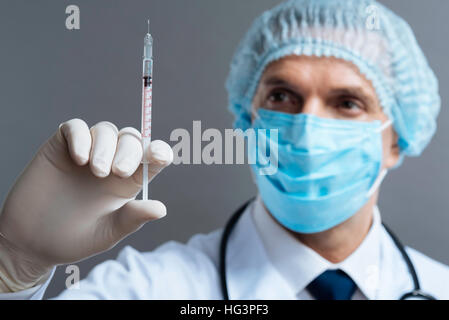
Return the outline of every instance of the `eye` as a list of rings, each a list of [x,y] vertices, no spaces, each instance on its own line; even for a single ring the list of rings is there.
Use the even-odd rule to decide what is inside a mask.
[[[353,109],[360,109],[359,105],[353,101],[349,100],[344,100],[341,104],[342,107],[346,109],[352,110]]]
[[[275,89],[271,91],[267,96],[266,101],[264,105],[265,108],[270,109],[277,111],[289,113],[296,113],[300,112],[301,104],[301,98],[292,92],[288,90],[284,89]]]
[[[350,99],[343,99],[338,103],[337,107],[339,112],[343,113],[344,115],[353,116],[357,116],[363,113],[365,109],[364,108],[360,103]]]

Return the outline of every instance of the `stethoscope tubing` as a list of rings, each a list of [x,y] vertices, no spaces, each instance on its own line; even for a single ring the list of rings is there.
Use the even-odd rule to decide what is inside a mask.
[[[225,226],[220,243],[219,269],[220,275],[220,282],[224,301],[225,300],[229,300],[229,294],[227,285],[226,268],[226,262],[227,244],[233,230],[239,219],[247,207],[254,199],[252,198],[235,211]],[[411,291],[403,294],[398,300],[404,300],[413,298],[417,298],[427,300],[436,300],[436,298],[431,295],[426,293],[421,290],[419,279],[414,266],[402,243],[400,242],[398,238],[385,223],[382,223],[385,229],[393,241],[395,245],[400,252],[406,264],[412,278],[414,289]]]

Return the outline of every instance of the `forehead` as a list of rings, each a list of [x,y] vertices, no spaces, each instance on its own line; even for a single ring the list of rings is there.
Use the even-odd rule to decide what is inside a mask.
[[[293,55],[284,57],[269,64],[266,68],[261,78],[262,83],[271,78],[273,79],[278,78],[289,83],[307,86],[314,84],[319,83],[321,87],[327,87],[331,89],[346,87],[359,87],[368,95],[376,96],[375,90],[371,83],[362,75],[354,64],[344,60],[332,57],[300,56]]]

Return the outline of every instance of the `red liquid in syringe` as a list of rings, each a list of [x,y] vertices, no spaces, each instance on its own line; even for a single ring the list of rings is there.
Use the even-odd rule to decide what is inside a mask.
[[[147,76],[143,78],[143,100],[142,107],[143,105],[142,124],[142,137],[147,139],[151,139],[151,130],[152,96],[152,81],[151,77]]]

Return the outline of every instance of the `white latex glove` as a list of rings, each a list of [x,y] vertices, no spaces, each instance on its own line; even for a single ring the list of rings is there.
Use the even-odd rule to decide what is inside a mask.
[[[59,130],[42,146],[15,183],[6,199],[0,215],[0,258],[0,272],[6,273],[12,290],[20,290],[32,286],[56,265],[74,262],[109,249],[126,236],[137,230],[146,222],[166,216],[166,208],[161,202],[153,200],[144,201],[134,200],[142,186],[142,167],[141,162],[143,155],[140,132],[133,128],[125,128],[119,131],[111,122],[101,122],[89,129],[84,120],[74,119],[60,125]],[[169,145],[164,141],[152,141],[147,155],[149,162],[149,180],[155,177],[161,170],[172,162],[173,154]]]

